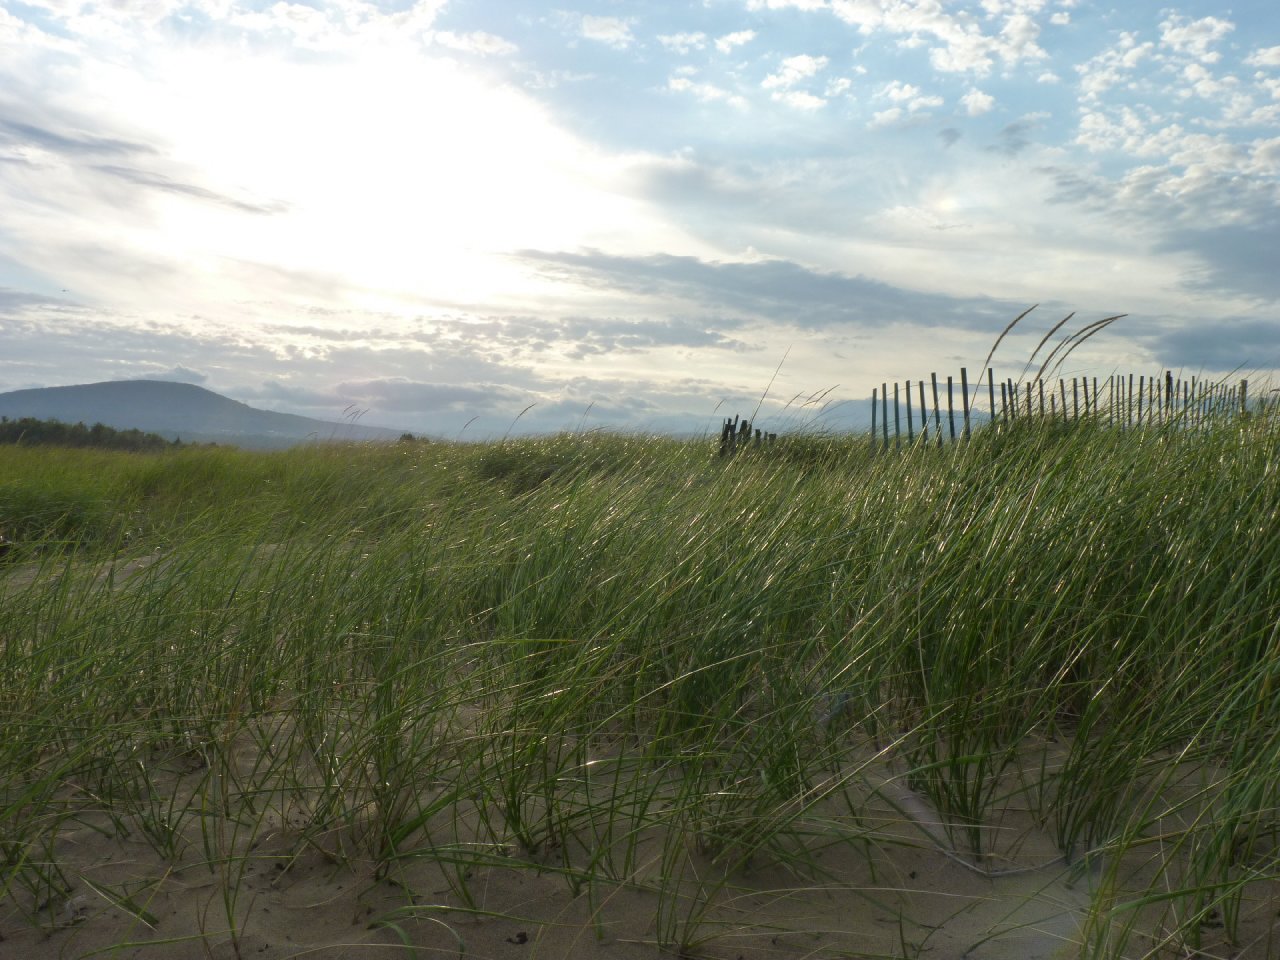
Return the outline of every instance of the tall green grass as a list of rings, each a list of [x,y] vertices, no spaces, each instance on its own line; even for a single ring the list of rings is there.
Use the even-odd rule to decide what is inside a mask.
[[[217,876],[221,911],[201,935],[237,943],[251,919],[242,892],[255,843],[264,836],[390,877],[428,866],[447,880],[451,910],[484,911],[472,878],[485,868],[551,872],[595,905],[620,885],[654,891],[658,945],[687,955],[717,946],[716,911],[748,865],[779,864],[808,885],[826,883],[821,852],[838,843],[875,853],[906,842],[936,848],[986,877],[1033,867],[1000,827],[1010,806],[1027,807],[1092,897],[1079,955],[1113,958],[1200,949],[1209,917],[1229,943],[1252,934],[1259,897],[1274,917],[1280,780],[1280,420],[1264,415],[1196,430],[1111,431],[1089,424],[981,429],[970,443],[874,455],[865,440],[801,437],[723,463],[708,444],[602,433],[476,445],[329,446],[266,455],[204,449],[145,456],[0,447],[0,523],[16,545],[0,566],[0,885],[9,913],[50,928],[83,879],[63,834],[88,820],[150,844],[160,862],[203,865]],[[1134,874],[1132,859],[1159,850],[1156,866]],[[409,894],[399,917],[427,909]],[[121,890],[121,909],[145,910]],[[883,826],[886,801],[901,822]]]

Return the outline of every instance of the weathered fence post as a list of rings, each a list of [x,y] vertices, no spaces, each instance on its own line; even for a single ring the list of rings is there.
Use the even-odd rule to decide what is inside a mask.
[[[900,416],[899,393],[899,384],[895,381],[894,390],[894,448],[898,449],[900,440]]]
[[[935,430],[937,438],[937,443],[940,449],[944,443],[940,420],[940,408],[937,373],[932,371],[931,376],[935,425]]]
[[[963,417],[963,435],[965,440],[969,440],[971,435],[970,410],[970,402],[968,390],[967,372],[967,368],[961,367],[960,372],[962,389]]]
[[[877,427],[878,395],[877,388],[873,388],[873,394],[871,400],[871,428],[870,435],[872,450],[874,452],[877,445]]]
[[[925,385],[923,380],[919,380],[919,393],[922,443],[927,444],[928,440],[927,409],[926,402]]]
[[[953,443],[956,438],[955,424],[954,419],[953,386],[953,380],[952,376],[948,375],[947,380],[948,414],[950,439]]]
[[[881,390],[881,399],[882,427],[884,447],[887,450],[889,446],[888,423],[888,398],[887,383],[882,383]]]
[[[908,433],[908,442],[911,446],[914,441],[914,433],[911,388],[910,379],[906,383],[905,395]]]

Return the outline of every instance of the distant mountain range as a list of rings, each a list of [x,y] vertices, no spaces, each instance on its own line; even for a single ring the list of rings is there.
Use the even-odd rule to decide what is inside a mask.
[[[338,440],[393,441],[403,434],[399,431],[347,422],[334,422],[258,409],[192,384],[154,380],[131,380],[58,387],[28,389],[0,393],[0,415],[13,419],[29,417],[90,425],[97,423],[118,429],[135,429],[189,442],[210,442],[254,449],[278,449],[306,442]]]

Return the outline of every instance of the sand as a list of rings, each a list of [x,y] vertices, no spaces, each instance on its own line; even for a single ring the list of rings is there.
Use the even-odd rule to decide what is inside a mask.
[[[816,803],[797,824],[806,857],[788,862],[781,846],[735,863],[734,849],[708,850],[694,838],[651,826],[636,836],[628,871],[616,879],[581,882],[563,865],[592,857],[619,874],[624,852],[601,859],[597,843],[580,835],[532,852],[509,846],[478,848],[478,819],[457,809],[429,825],[408,856],[380,868],[359,853],[359,823],[320,835],[306,833],[306,811],[262,803],[251,822],[190,809],[167,856],[149,841],[136,818],[111,816],[71,790],[61,800],[80,811],[62,824],[53,853],[69,889],[52,894],[14,888],[0,906],[0,958],[7,960],[58,958],[319,958],[442,957],[489,958],[629,958],[679,956],[752,960],[768,958],[928,957],[932,960],[1058,960],[1079,955],[1081,942],[1106,936],[1108,924],[1090,916],[1090,901],[1105,889],[1155,889],[1172,874],[1157,838],[1117,863],[1103,857],[1067,865],[1017,790],[984,834],[990,852],[979,859],[951,841],[928,802],[907,787],[891,759],[873,755],[846,781],[860,814],[856,822],[846,801],[833,796]],[[1172,916],[1168,902],[1117,915],[1112,924],[1135,924],[1123,956],[1263,957],[1271,955],[1280,893],[1271,883],[1249,888],[1234,944],[1211,915],[1200,928],[1198,953],[1182,941],[1158,947]],[[202,772],[172,767],[156,794],[184,797],[182,780],[198,781]],[[451,851],[471,851],[471,866],[450,866]],[[240,747],[239,763],[253,764],[253,746]]]

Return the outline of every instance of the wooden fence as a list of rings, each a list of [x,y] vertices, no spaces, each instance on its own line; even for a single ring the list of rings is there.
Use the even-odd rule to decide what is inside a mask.
[[[985,392],[988,405],[984,416],[990,423],[999,425],[1033,418],[1070,422],[1087,419],[1121,429],[1176,422],[1194,427],[1226,415],[1248,412],[1248,380],[1242,379],[1238,385],[1195,378],[1184,380],[1167,371],[1161,376],[1114,375],[1103,379],[1082,377],[1061,378],[1055,383],[1039,379],[1017,382],[1011,379],[1000,381],[998,401],[993,368],[988,368],[985,385],[979,381],[971,392],[967,369],[962,367],[958,384],[948,375],[945,384],[946,428],[944,432],[939,376],[931,373],[928,392],[925,380],[892,383],[892,437],[890,433],[889,383],[885,383],[872,394],[871,440],[887,448],[902,442],[904,418],[907,443],[935,441],[940,444],[970,437],[977,411],[972,403]],[[918,389],[918,405],[913,405],[913,392]]]
[[[722,429],[719,453],[721,457],[731,456],[740,449],[744,449],[751,445],[766,445],[776,440],[777,433],[765,433],[759,428],[753,429],[752,422],[735,417],[731,419],[725,418]]]

